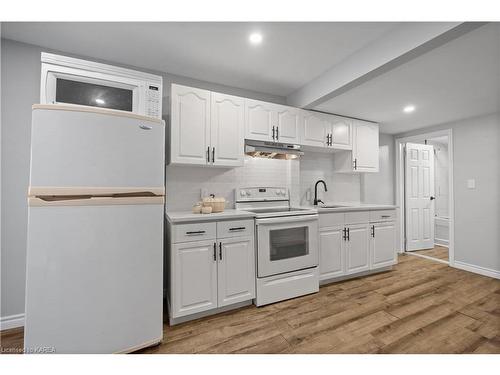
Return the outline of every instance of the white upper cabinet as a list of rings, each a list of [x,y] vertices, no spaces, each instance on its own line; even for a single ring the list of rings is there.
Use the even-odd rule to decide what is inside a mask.
[[[170,163],[206,165],[208,160],[210,143],[210,114],[211,104],[210,99],[211,95],[210,91],[177,85],[172,85],[171,96],[171,150]]]
[[[189,164],[228,167],[242,166],[244,159],[244,99],[238,97],[172,84],[171,101],[172,105],[171,115],[170,164]]]
[[[299,131],[301,127],[302,116],[301,115],[301,111],[295,108],[283,106],[276,106],[277,112],[277,127],[275,130],[275,140],[279,142],[296,144],[299,143]]]
[[[244,161],[244,137],[243,133],[244,125],[244,99],[242,98],[218,93],[212,93],[211,118],[211,134],[210,141],[212,149],[211,163],[217,166],[242,166]]]
[[[273,104],[250,99],[245,99],[245,138],[254,140],[269,141],[273,141],[275,137],[275,131],[277,124],[277,112],[275,107]]]
[[[350,119],[337,116],[331,116],[331,133],[332,137],[331,146],[336,149],[352,150],[352,120]]]
[[[357,120],[352,120],[352,151],[341,151],[335,154],[335,158],[334,163],[336,172],[348,173],[369,172],[379,172],[379,128],[378,124]]]
[[[379,128],[378,124],[371,123],[357,120],[354,129],[353,158],[353,162],[354,170],[360,172],[379,172]]]
[[[322,114],[309,111],[302,111],[303,123],[301,127],[300,142],[301,145],[321,147],[327,147],[329,143],[329,138],[331,125],[325,118]]]

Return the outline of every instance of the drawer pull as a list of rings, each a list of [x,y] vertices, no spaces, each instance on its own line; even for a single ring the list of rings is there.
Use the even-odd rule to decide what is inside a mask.
[[[206,233],[206,231],[205,230],[202,230],[198,231],[190,231],[186,232],[186,235],[197,235]]]
[[[235,231],[244,230],[247,228],[245,227],[235,227],[228,229],[231,231]]]
[[[392,216],[390,215],[381,215],[381,218],[389,218]]]

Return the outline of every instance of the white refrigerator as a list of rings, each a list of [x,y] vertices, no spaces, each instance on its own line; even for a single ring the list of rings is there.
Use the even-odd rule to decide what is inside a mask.
[[[33,105],[32,117],[30,184],[28,194],[28,226],[24,346],[27,353],[49,352],[62,353],[105,353],[128,352],[158,343],[162,340],[163,264],[164,166],[165,125],[164,121],[111,110],[90,109],[86,107],[57,105]]]

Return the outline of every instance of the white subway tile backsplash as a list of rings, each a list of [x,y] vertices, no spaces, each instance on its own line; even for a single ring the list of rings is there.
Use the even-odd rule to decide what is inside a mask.
[[[311,188],[311,200],[313,196],[314,183],[319,179],[324,179],[328,187],[328,192],[324,193],[321,187],[319,196],[325,201],[360,201],[360,180],[359,175],[338,174],[333,172],[333,154],[307,152],[300,160],[285,160],[254,158],[246,155],[243,167],[233,168],[213,168],[190,166],[167,166],[166,171],[166,192],[167,209],[172,211],[189,210],[194,203],[200,200],[201,189],[205,189],[209,193],[225,197],[227,201],[227,207],[234,207],[234,189],[240,187],[263,186],[274,186],[285,187],[290,189],[292,205],[311,205],[313,201],[306,200],[306,191]]]

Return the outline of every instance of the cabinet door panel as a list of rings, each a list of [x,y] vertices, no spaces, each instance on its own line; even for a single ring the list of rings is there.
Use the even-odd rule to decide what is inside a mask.
[[[211,143],[213,159],[211,159],[211,163],[216,166],[242,166],[244,159],[244,99],[237,97],[216,93],[212,93],[211,118]]]
[[[371,268],[376,268],[390,266],[396,263],[397,257],[395,246],[395,225],[393,221],[388,223],[383,223],[373,224],[371,235],[371,247],[370,251],[371,259]]]
[[[278,142],[295,143],[299,143],[299,128],[302,117],[300,115],[300,111],[294,108],[286,107],[280,107],[277,111],[278,126],[277,139]]]
[[[174,318],[212,309],[217,307],[217,262],[214,258],[214,241],[201,241],[179,244],[174,244],[172,248],[173,254],[173,263],[171,268],[172,276],[172,292],[173,290],[172,312]]]
[[[253,237],[248,237],[244,238],[230,238],[222,240],[219,244],[218,255],[219,259],[218,272],[218,306],[221,307],[233,304],[239,302],[247,301],[255,297],[255,282],[256,278],[255,271],[255,254]]]
[[[273,141],[272,132],[272,127],[277,125],[276,116],[276,112],[274,109],[272,104],[249,99],[245,99],[245,138],[254,140]]]
[[[322,147],[326,147],[326,137],[329,132],[330,128],[330,124],[326,121],[319,115],[305,111],[303,113],[303,123],[301,139],[301,144],[304,145]]]
[[[348,150],[352,149],[352,131],[351,120],[335,116],[332,120],[332,138],[333,142],[332,147],[338,149],[344,149]]]
[[[350,225],[345,227],[349,230],[348,239],[345,243],[346,245],[346,273],[350,274],[369,270],[370,265],[369,262],[368,224],[361,224],[359,225]]]
[[[356,171],[369,172],[378,172],[379,168],[379,128],[377,124],[374,124],[358,121],[354,127],[355,131],[353,149],[353,161],[355,161]]]
[[[172,85],[171,131],[171,163],[192,164],[204,165],[207,164],[207,151],[209,146],[210,132],[210,91],[176,85]]]
[[[344,256],[342,231],[344,227],[338,227],[323,229],[320,232],[320,280],[324,280],[344,275],[345,269],[345,261]]]

